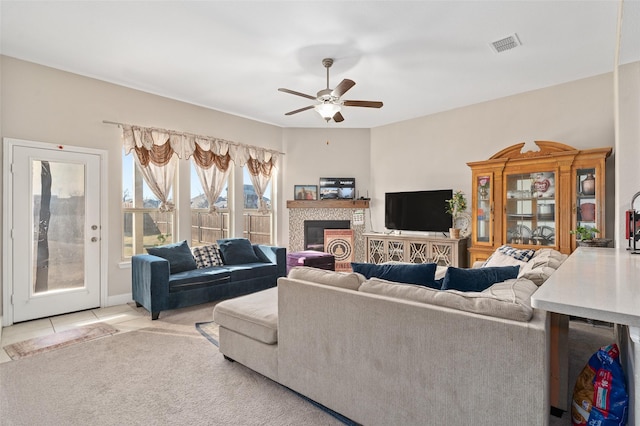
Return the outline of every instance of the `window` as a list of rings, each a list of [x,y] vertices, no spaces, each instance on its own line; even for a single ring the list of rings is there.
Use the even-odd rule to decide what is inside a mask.
[[[178,178],[169,197],[177,209],[169,213],[157,211],[160,202],[147,185],[135,163],[134,154],[123,155],[122,159],[123,171],[122,203],[123,219],[123,234],[122,259],[129,260],[133,255],[146,253],[146,248],[186,240],[191,248],[214,243],[219,239],[233,237],[245,237],[254,243],[273,244],[274,219],[272,210],[273,192],[275,173],[267,187],[263,198],[269,210],[269,213],[259,213],[257,195],[246,168],[242,168],[243,197],[234,197],[233,184],[234,175],[233,170],[215,204],[219,212],[209,213],[209,206],[195,168],[191,160],[179,160],[177,176],[182,176],[179,169],[189,168],[189,179],[178,181]],[[181,214],[177,206],[183,203],[175,199],[182,194],[190,199],[190,212]],[[234,235],[232,223],[237,223],[243,221],[243,235]],[[187,232],[190,228],[190,235],[178,235],[177,223],[180,218],[180,228]],[[230,167],[237,167],[232,163]],[[179,183],[179,190],[175,189]]]
[[[166,244],[173,242],[175,217],[175,212],[158,212],[160,201],[153,193],[144,181],[140,172],[136,166],[133,154],[123,155],[122,164],[123,170],[123,194],[122,198],[123,216],[123,240],[122,255],[124,259],[129,259],[132,255],[146,253],[146,248]],[[173,199],[173,194],[168,198]]]
[[[263,196],[269,212],[265,214],[258,212],[258,198],[246,167],[243,168],[244,208],[243,218],[244,220],[243,236],[255,244],[272,244],[273,214],[273,208],[272,203],[273,195],[272,186],[276,174],[274,173],[267,187]]]
[[[228,180],[216,202],[216,206],[220,210],[216,213],[209,213],[209,203],[204,193],[193,162],[190,161],[190,181],[191,221],[191,247],[200,246],[214,243],[219,239],[229,237],[229,205]]]

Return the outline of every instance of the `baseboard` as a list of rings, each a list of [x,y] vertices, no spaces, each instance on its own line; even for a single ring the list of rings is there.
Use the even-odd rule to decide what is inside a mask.
[[[126,294],[122,294],[108,297],[106,306],[112,306],[121,305],[129,303],[133,301],[132,294],[130,293],[124,293]]]

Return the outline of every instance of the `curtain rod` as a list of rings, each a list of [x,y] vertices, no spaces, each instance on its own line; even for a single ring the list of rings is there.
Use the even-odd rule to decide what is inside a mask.
[[[230,141],[220,138],[209,136],[200,135],[192,133],[154,127],[149,127],[117,122],[106,120],[101,121],[105,124],[115,125],[119,127],[128,126],[141,128],[158,131],[166,133],[174,134],[184,136],[194,137],[208,139],[213,139],[221,141],[236,146],[251,148],[272,152],[281,155],[285,155],[285,153],[275,150],[267,148]]]

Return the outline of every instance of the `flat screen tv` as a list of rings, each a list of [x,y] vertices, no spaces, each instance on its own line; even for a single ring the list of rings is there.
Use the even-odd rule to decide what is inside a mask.
[[[451,199],[453,195],[453,190],[433,190],[406,192],[390,192],[385,194],[385,228],[392,230],[424,231],[437,232],[448,232],[452,225],[452,218],[451,214],[445,212],[446,204],[445,200]]]

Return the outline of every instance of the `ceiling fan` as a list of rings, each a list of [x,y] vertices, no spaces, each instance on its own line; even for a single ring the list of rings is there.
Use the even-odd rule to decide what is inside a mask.
[[[363,107],[374,108],[381,108],[384,104],[379,101],[341,100],[341,96],[356,84],[353,80],[347,79],[343,79],[333,90],[329,88],[329,69],[332,65],[334,61],[330,58],[324,58],[322,63],[326,69],[327,78],[327,87],[317,92],[317,96],[313,96],[284,88],[278,88],[279,91],[307,98],[320,102],[317,104],[308,106],[288,112],[284,115],[291,115],[314,108],[328,123],[332,119],[336,122],[341,122],[345,120],[340,111],[343,106]]]

